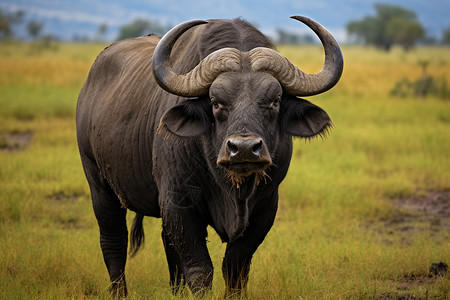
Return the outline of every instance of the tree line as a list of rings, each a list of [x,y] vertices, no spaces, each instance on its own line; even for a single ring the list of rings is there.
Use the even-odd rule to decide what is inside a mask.
[[[389,51],[393,45],[399,45],[407,51],[414,47],[418,41],[430,44],[436,43],[434,38],[426,36],[426,32],[423,26],[418,20],[416,13],[412,11],[399,6],[377,3],[374,6],[376,12],[376,16],[367,16],[359,20],[353,21],[347,24],[346,28],[349,35],[355,38],[359,42]],[[443,32],[442,44],[450,44],[450,28]]]
[[[354,43],[360,43],[373,46],[388,51],[395,45],[403,47],[406,51],[411,49],[419,42],[426,44],[438,44],[439,42],[434,38],[426,35],[426,31],[419,21],[415,12],[399,6],[377,3],[374,6],[376,15],[372,16],[367,16],[359,20],[351,21],[346,25],[346,29],[349,36]],[[144,19],[136,19],[129,23],[122,26],[119,30],[116,40],[120,40],[152,33],[162,35],[169,30],[172,26],[165,26],[156,21]],[[14,34],[13,27],[23,22],[25,12],[21,11],[10,13],[3,12],[0,7],[0,39],[14,39]],[[299,34],[278,28],[276,42],[282,44],[303,44],[314,43],[315,40],[313,36],[308,34]],[[26,25],[26,29],[29,36],[33,39],[52,39],[52,35],[42,35],[44,24],[41,22],[30,20]],[[108,28],[106,24],[100,24],[93,39],[96,41],[104,41]],[[442,38],[439,44],[450,45],[450,27],[442,32]],[[85,37],[74,37],[74,40],[89,40]]]
[[[3,12],[0,7],[0,40],[10,39],[14,39],[14,32],[13,27],[22,23],[24,19],[25,13],[24,11],[20,10],[14,13],[9,13]],[[26,27],[27,33],[33,40],[39,37],[43,40],[52,40],[53,38],[50,34],[45,35],[41,35],[44,24],[35,20],[27,21]]]

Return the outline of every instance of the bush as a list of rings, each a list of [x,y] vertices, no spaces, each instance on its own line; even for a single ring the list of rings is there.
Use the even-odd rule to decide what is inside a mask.
[[[419,61],[419,64],[422,68],[422,76],[418,80],[414,81],[410,81],[408,78],[404,77],[396,83],[394,87],[389,93],[394,96],[407,97],[425,98],[428,96],[434,96],[438,98],[445,99],[450,99],[450,91],[448,87],[446,78],[444,77],[436,78],[432,76],[427,74],[426,70],[429,62],[427,61]]]

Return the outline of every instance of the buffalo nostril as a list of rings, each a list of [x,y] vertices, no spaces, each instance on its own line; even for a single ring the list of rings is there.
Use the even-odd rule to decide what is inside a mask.
[[[264,169],[272,163],[267,147],[262,138],[254,136],[232,136],[226,140],[219,153],[217,163],[220,166],[230,170],[237,170],[237,172],[247,173],[248,170],[257,170]]]
[[[226,150],[229,156],[235,159],[248,160],[252,160],[260,157],[264,147],[262,139],[229,139],[226,144]]]
[[[229,154],[233,156],[234,155],[236,155],[239,151],[239,150],[238,146],[234,143],[232,142],[234,141],[229,140],[227,143],[227,150]]]
[[[260,156],[262,149],[263,145],[262,140],[259,140],[259,142],[255,142],[257,143],[252,147],[252,151],[255,156]]]

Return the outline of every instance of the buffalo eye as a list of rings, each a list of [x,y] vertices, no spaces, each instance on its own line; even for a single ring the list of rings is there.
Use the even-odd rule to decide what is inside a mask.
[[[223,109],[224,107],[223,105],[218,102],[215,98],[212,98],[211,100],[211,104],[214,109],[216,110]]]
[[[273,100],[270,104],[270,108],[277,108],[279,105],[281,100],[281,96],[277,96],[277,97],[273,99]]]
[[[223,104],[219,102],[214,98],[211,98],[211,100],[210,104],[212,107],[212,109],[215,119],[220,122],[224,122],[228,117],[228,111],[227,107]]]

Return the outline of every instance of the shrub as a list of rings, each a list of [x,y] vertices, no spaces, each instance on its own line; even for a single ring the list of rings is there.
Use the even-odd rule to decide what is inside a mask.
[[[428,96],[434,96],[438,98],[445,99],[450,99],[450,89],[448,88],[447,81],[445,77],[434,77],[428,74],[426,70],[429,63],[429,61],[419,61],[419,64],[422,68],[422,76],[415,81],[410,81],[408,78],[404,77],[399,81],[395,84],[394,88],[389,93],[394,96],[407,97],[415,97],[424,99]]]

